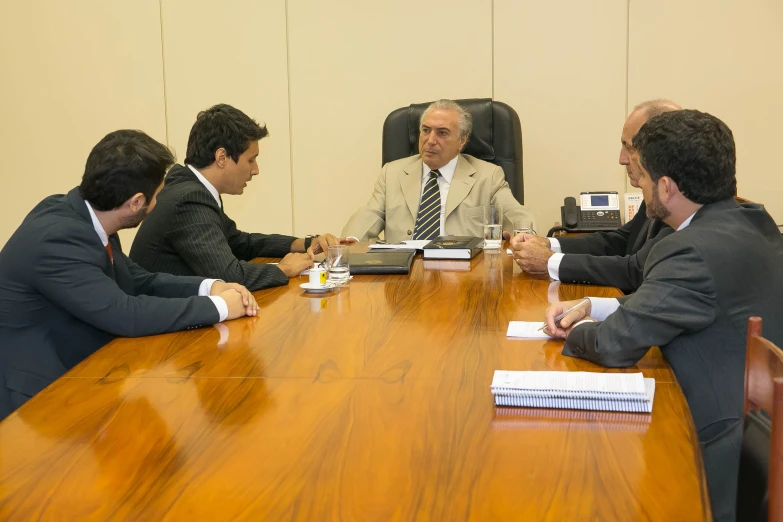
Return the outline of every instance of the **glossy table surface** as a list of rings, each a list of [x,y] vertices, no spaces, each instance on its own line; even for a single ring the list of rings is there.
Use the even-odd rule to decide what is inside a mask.
[[[495,369],[616,371],[560,355],[562,342],[510,340],[505,335],[510,320],[541,320],[549,299],[620,295],[612,288],[551,284],[547,277],[524,275],[504,252],[483,252],[470,262],[424,261],[417,256],[410,275],[355,276],[347,288],[320,296],[305,294],[298,287],[307,277],[293,278],[287,286],[256,292],[261,314],[207,328],[138,339],[119,339],[101,349],[0,424],[0,520],[295,520],[299,521],[474,520],[706,520],[709,509],[698,445],[687,405],[668,365],[655,348],[633,369],[657,380],[653,415],[495,408],[489,387]]]

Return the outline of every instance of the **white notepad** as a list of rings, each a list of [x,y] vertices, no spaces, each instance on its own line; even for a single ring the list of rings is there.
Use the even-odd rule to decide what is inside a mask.
[[[409,250],[411,249],[422,250],[424,246],[430,242],[430,240],[405,240],[398,244],[374,243],[369,245],[369,250]]]
[[[524,339],[550,339],[551,337],[542,331],[540,329],[544,326],[545,322],[536,322],[510,321],[507,331],[507,337],[510,337]]]
[[[604,373],[582,372],[528,371],[508,371],[496,370],[491,387],[496,406],[507,406],[608,411],[637,412],[651,413],[653,405],[655,383],[654,379],[643,377],[641,373]]]

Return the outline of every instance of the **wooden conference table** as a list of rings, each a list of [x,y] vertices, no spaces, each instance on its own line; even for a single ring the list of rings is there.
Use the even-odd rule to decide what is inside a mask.
[[[562,342],[509,340],[505,335],[509,320],[541,320],[549,299],[620,295],[614,288],[550,284],[546,277],[524,275],[505,253],[481,254],[469,262],[415,261],[410,275],[355,276],[348,288],[321,296],[305,295],[298,286],[306,277],[294,278],[288,286],[256,292],[261,314],[214,327],[138,339],[118,339],[83,362],[0,424],[0,520],[248,520],[347,521],[430,520],[440,521],[707,520],[710,511],[698,445],[688,407],[669,367],[655,348],[633,369],[657,380],[653,415],[494,408],[489,388],[494,369],[610,371],[585,361],[560,355]]]

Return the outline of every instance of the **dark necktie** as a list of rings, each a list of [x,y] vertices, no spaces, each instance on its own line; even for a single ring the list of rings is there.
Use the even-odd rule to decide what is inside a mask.
[[[429,178],[425,185],[422,195],[415,227],[412,239],[418,240],[434,239],[440,235],[441,198],[438,183],[438,178],[440,174],[438,170],[434,170],[429,173]]]

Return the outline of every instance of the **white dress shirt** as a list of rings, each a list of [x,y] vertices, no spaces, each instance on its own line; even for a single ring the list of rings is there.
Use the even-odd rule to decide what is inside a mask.
[[[605,298],[589,297],[591,304],[591,317],[600,321],[604,320],[615,311],[619,308],[620,304],[616,298]],[[677,231],[682,230],[688,226],[696,213],[694,212],[678,227]]]
[[[198,296],[206,296],[210,298],[216,307],[220,317],[219,321],[222,322],[228,317],[228,309],[227,304],[224,299],[218,296],[211,296],[210,294],[213,283],[218,279],[204,279],[199,286]],[[88,201],[84,200],[91,218],[93,226],[105,248],[109,242],[108,236]]]
[[[216,201],[219,207],[222,209],[222,204],[220,198],[219,193],[215,187],[195,168],[191,165],[187,165],[190,170],[194,173],[197,178],[208,190],[212,195]]]
[[[440,226],[440,235],[447,235],[445,228],[445,224],[446,216],[445,212],[448,194],[451,182],[453,178],[458,159],[458,155],[442,167],[438,169],[441,175],[437,178],[441,199]],[[420,202],[430,173],[433,170],[424,163],[422,165],[422,191],[420,197]]]

